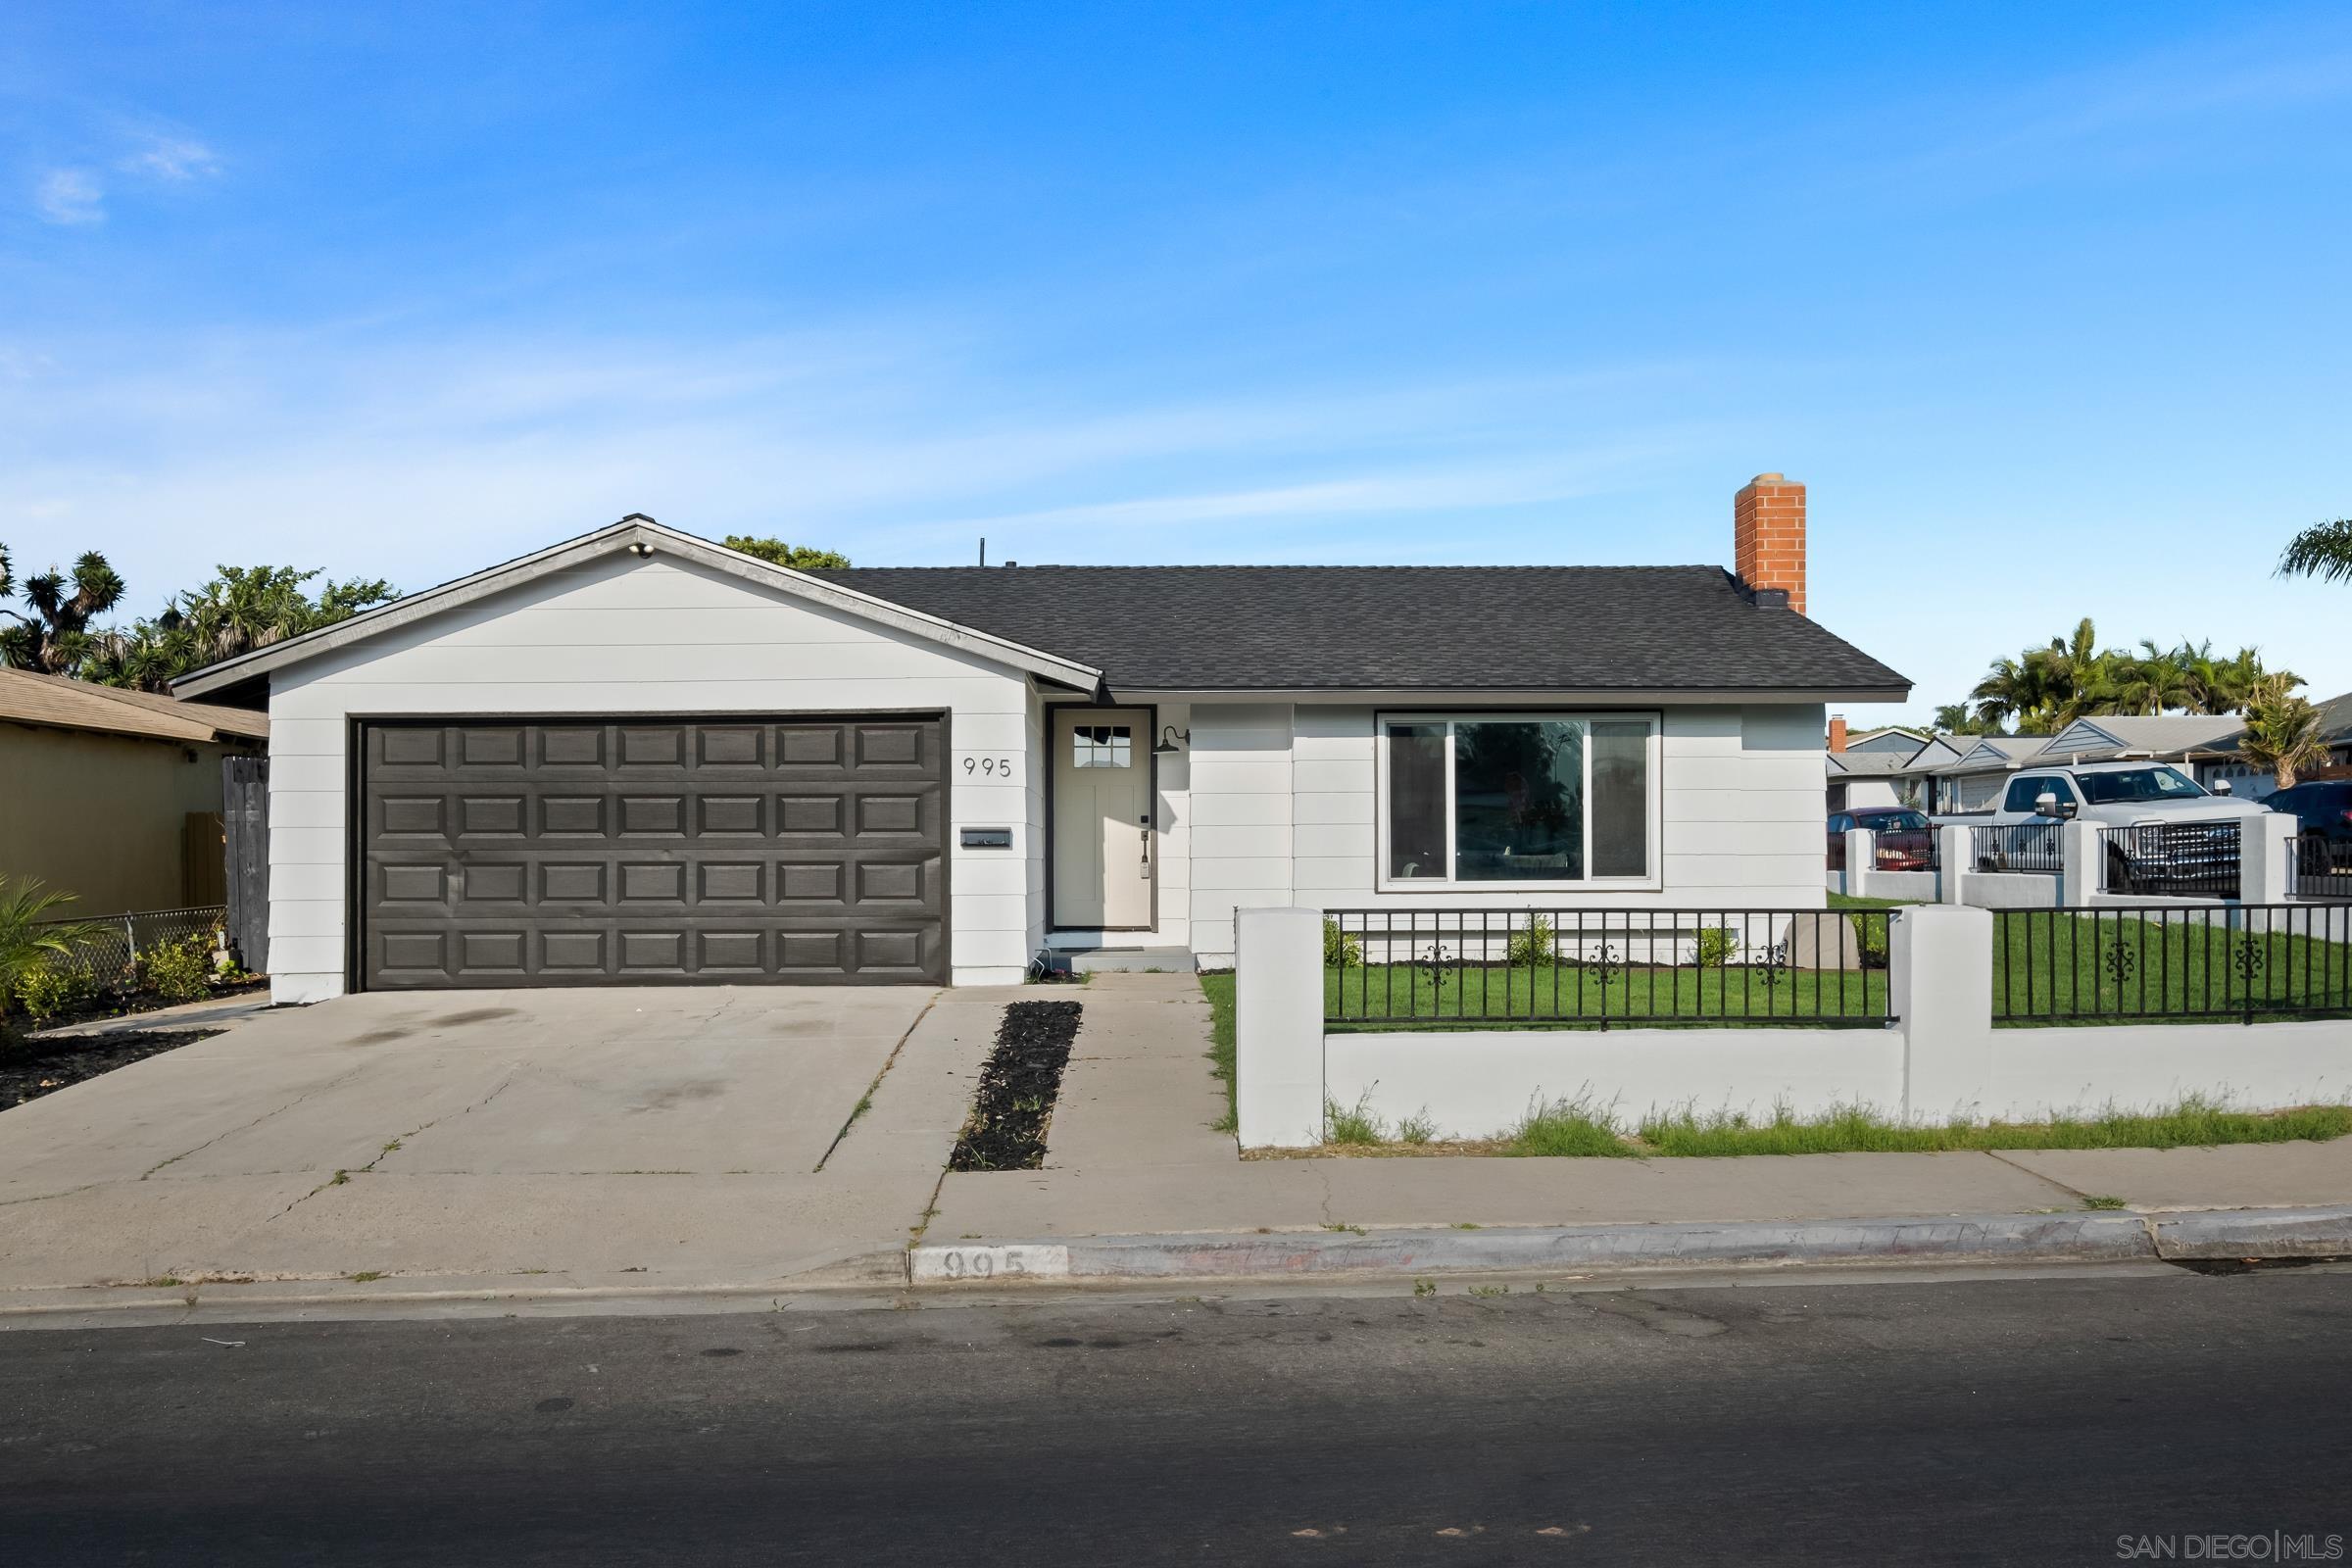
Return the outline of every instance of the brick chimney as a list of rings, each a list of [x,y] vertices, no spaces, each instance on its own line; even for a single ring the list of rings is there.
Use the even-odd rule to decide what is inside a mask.
[[[1847,749],[1848,725],[1845,716],[1841,714],[1833,714],[1829,719],[1828,749],[1832,754],[1842,753]]]
[[[1802,483],[1789,481],[1776,471],[1756,475],[1735,498],[1735,568],[1740,578],[1751,589],[1786,591],[1788,607],[1802,614],[1806,609],[1806,489]]]

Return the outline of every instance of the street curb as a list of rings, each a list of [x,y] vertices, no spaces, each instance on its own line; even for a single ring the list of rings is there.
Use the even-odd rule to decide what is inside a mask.
[[[2352,1255],[2352,1208],[2327,1207],[2188,1212],[2152,1218],[2158,1255],[2166,1259],[2280,1259]]]
[[[1679,1268],[1880,1262],[2148,1261],[2175,1258],[2307,1257],[2352,1253],[2352,1208],[2226,1211],[2155,1217],[2129,1212],[1966,1215],[1790,1222],[1673,1223],[1478,1229],[1408,1229],[1305,1233],[1112,1236],[1053,1241],[985,1241],[913,1247],[908,1255],[909,1280],[917,1287],[1039,1280],[1099,1280]]]

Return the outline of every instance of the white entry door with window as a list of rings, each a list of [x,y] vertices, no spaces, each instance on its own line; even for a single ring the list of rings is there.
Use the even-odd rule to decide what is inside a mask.
[[[1147,710],[1058,708],[1054,711],[1052,746],[1053,761],[1054,925],[1064,929],[1140,930],[1152,927],[1154,849],[1152,816],[1152,736]]]

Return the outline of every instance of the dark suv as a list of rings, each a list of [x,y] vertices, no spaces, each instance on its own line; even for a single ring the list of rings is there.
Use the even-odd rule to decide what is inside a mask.
[[[2278,811],[2291,813],[2297,818],[2296,896],[2336,900],[2352,899],[2352,779],[2324,779],[2303,782],[2268,796],[2264,804]]]

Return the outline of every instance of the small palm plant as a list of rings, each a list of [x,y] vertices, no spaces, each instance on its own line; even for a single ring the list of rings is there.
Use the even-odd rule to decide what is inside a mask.
[[[2293,787],[2299,772],[2327,764],[2332,755],[2320,710],[2308,699],[2292,694],[2293,677],[2281,673],[2267,676],[2257,683],[2245,710],[2245,728],[2238,742],[2239,755],[2255,767],[2270,769],[2281,789]]]
[[[10,1007],[25,975],[54,961],[73,957],[75,948],[102,933],[97,925],[55,921],[51,912],[75,899],[72,893],[49,890],[37,879],[0,877],[0,1039],[11,1031]]]

